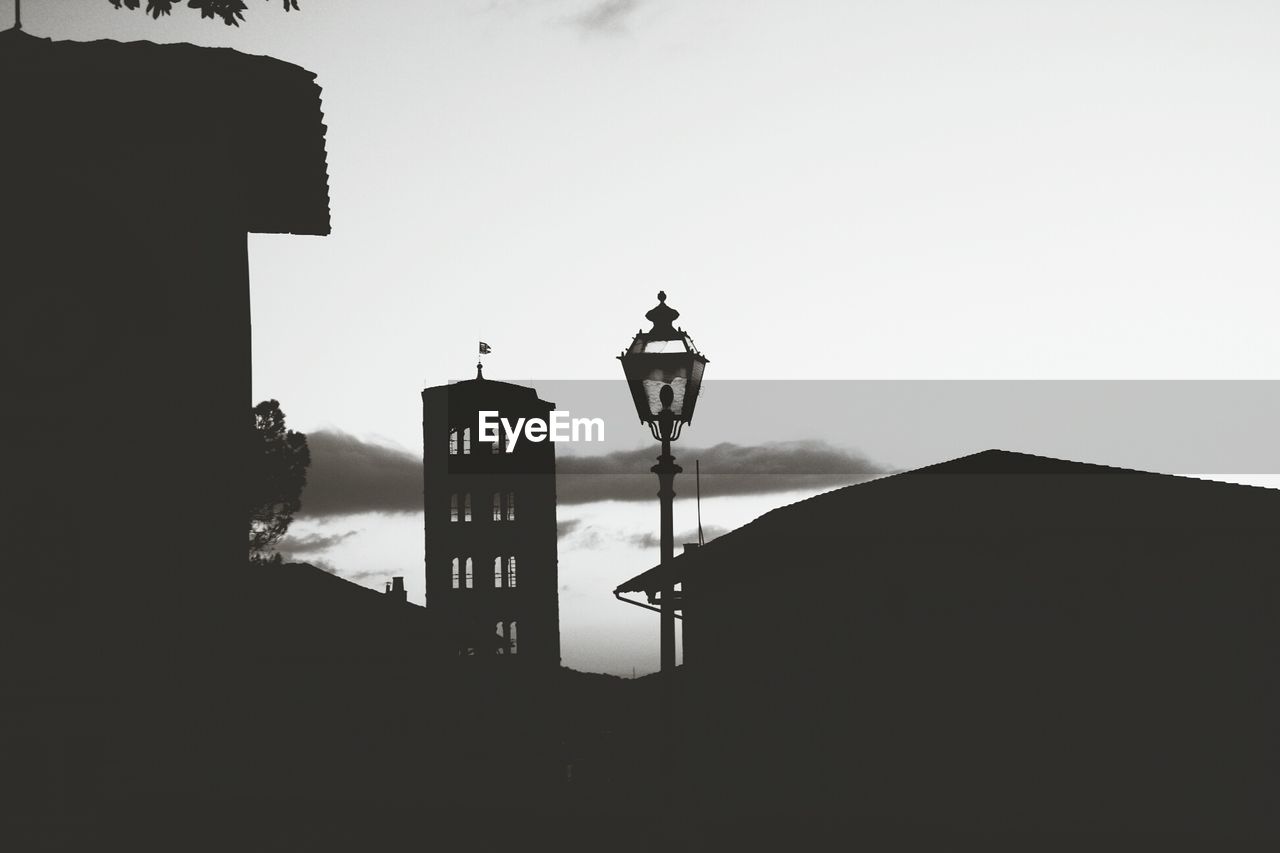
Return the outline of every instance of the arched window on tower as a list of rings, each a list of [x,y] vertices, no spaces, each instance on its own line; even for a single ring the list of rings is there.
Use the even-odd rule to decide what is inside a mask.
[[[495,491],[492,496],[492,521],[501,521],[502,517],[501,494]]]
[[[450,496],[450,522],[459,522],[459,495],[455,493]]]
[[[517,565],[515,556],[508,556],[506,559],[505,584],[506,588],[515,588],[517,585]]]
[[[463,506],[463,522],[469,522],[472,520],[472,515],[471,496],[469,492],[464,495]]]
[[[509,624],[509,634],[506,639],[508,640],[507,647],[507,653],[512,655],[516,654],[518,649],[517,636],[517,621],[513,620]]]
[[[460,561],[458,557],[454,557],[452,560],[451,567],[452,589],[460,589]]]
[[[460,445],[458,430],[449,430],[449,455],[456,455],[459,453]]]
[[[465,564],[465,589],[473,589],[473,562],[471,557],[467,557]]]
[[[514,521],[516,517],[515,491],[508,491],[506,495],[506,500],[505,517],[507,521]]]
[[[467,427],[462,430],[462,454],[471,454],[471,428]]]

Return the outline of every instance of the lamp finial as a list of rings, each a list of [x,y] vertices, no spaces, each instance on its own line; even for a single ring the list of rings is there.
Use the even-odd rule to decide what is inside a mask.
[[[654,325],[649,334],[659,340],[673,340],[677,338],[677,333],[673,325],[674,321],[679,317],[679,312],[666,304],[667,295],[664,290],[658,293],[659,304],[644,315]]]

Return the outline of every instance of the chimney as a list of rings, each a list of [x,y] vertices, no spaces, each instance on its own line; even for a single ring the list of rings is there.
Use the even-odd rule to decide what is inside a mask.
[[[397,576],[392,578],[391,583],[387,586],[386,593],[400,601],[407,601],[407,592],[404,586],[404,577]]]

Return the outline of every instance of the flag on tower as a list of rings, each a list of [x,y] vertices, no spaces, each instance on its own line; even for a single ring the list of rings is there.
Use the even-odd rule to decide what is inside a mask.
[[[491,353],[491,349],[490,345],[485,342],[481,341],[479,343],[479,354],[483,355]]]

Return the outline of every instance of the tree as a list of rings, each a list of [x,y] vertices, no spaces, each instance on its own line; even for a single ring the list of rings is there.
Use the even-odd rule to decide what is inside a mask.
[[[187,7],[200,10],[202,18],[220,18],[225,24],[238,26],[240,21],[244,20],[243,12],[248,8],[242,0],[188,0]],[[170,15],[173,7],[182,0],[147,0],[146,13],[157,19],[162,15]],[[109,0],[112,6],[118,9],[123,8],[134,10],[140,8],[141,0]],[[285,11],[298,10],[298,0],[282,0]]]
[[[301,507],[301,494],[306,482],[306,470],[311,460],[305,434],[287,429],[284,414],[276,400],[266,400],[253,408],[253,427],[250,446],[249,485],[249,547],[251,559],[262,561],[268,549],[282,538],[293,520],[293,516]]]

